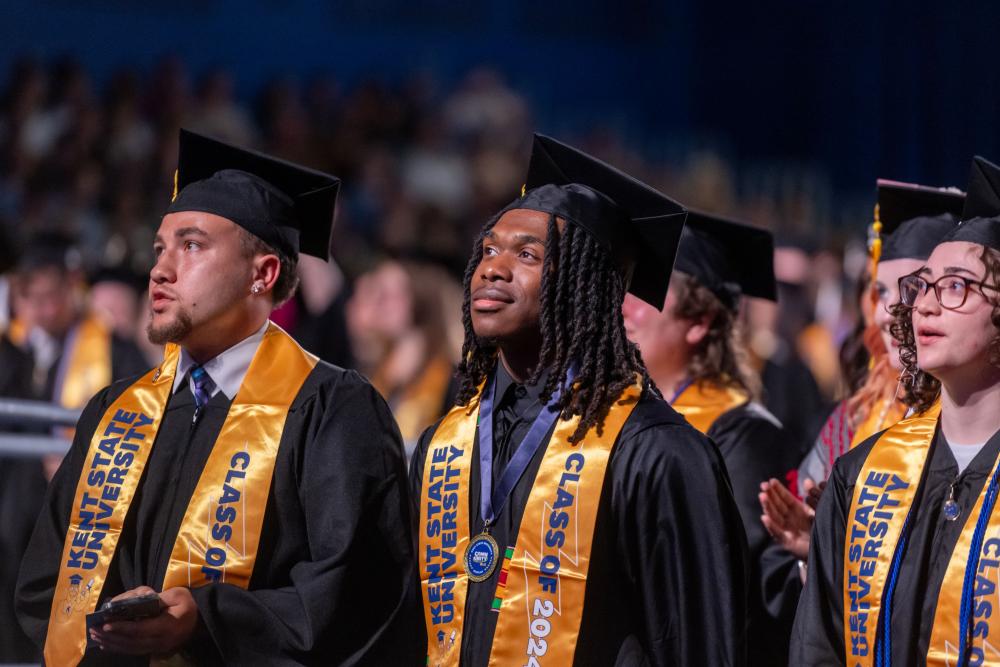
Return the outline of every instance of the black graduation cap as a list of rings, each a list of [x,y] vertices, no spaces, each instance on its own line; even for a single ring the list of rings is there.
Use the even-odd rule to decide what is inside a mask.
[[[961,215],[965,199],[965,194],[956,188],[939,188],[882,179],[877,179],[878,219],[882,226],[880,234],[883,238],[878,260],[909,259],[925,260],[944,236],[954,229]]]
[[[728,308],[737,309],[740,295],[744,295],[776,301],[777,297],[774,269],[774,237],[769,231],[721,217],[695,211],[689,212],[674,269],[692,276],[716,295]]]
[[[523,196],[506,207],[502,213],[514,209],[529,209],[553,214],[586,230],[613,255],[626,280],[629,292],[657,308],[662,309],[677,248],[687,213],[681,205],[652,188],[617,169],[581,151],[544,135],[535,134]]]
[[[962,222],[940,242],[962,241],[975,243],[1000,250],[1000,167],[977,155],[973,160],[962,217]]]
[[[54,268],[64,271],[74,271],[82,268],[82,257],[75,238],[60,232],[44,231],[33,235],[19,254],[16,269],[22,273],[29,273],[43,269]]]
[[[148,283],[148,276],[144,276],[133,270],[128,266],[124,264],[118,264],[116,265],[101,265],[97,269],[90,273],[88,282],[92,286],[101,283],[116,283],[124,285],[140,294],[146,290]]]
[[[175,196],[167,212],[200,211],[215,214],[231,220],[272,246],[294,256],[301,252],[328,260],[330,253],[330,233],[340,181],[334,176],[307,168],[257,152],[243,149],[182,129],[180,133]]]

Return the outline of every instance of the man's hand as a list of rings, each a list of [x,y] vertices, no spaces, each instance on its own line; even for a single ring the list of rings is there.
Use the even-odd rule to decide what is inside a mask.
[[[133,621],[115,621],[104,624],[101,628],[91,629],[91,636],[105,651],[133,655],[171,656],[185,646],[196,628],[199,610],[188,588],[177,587],[160,592],[161,611],[158,616],[148,619]],[[144,586],[126,592],[113,599],[117,600],[156,593],[153,589]]]
[[[800,560],[805,561],[808,556],[811,531],[815,515],[813,508],[799,501],[781,482],[773,478],[761,484],[761,491],[758,496],[764,511],[761,521],[774,540]]]

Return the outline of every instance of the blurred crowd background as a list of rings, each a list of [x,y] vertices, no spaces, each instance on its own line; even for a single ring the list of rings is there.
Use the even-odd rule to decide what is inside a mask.
[[[154,234],[173,190],[178,128],[184,127],[335,174],[342,179],[330,264],[303,259],[301,291],[274,318],[321,358],[365,373],[390,402],[408,446],[447,406],[461,339],[461,276],[478,227],[520,192],[533,131],[543,131],[606,160],[688,205],[767,227],[776,233],[780,304],[745,303],[745,332],[767,390],[766,403],[806,449],[832,404],[848,391],[857,362],[858,280],[864,269],[876,176],[937,185],[962,185],[973,152],[1000,159],[1000,136],[995,123],[1000,94],[983,34],[1000,19],[1000,5],[963,9],[919,1],[902,15],[885,2],[833,9],[774,0],[709,9],[696,3],[511,2],[454,3],[352,2],[151,2],[138,9],[116,0],[89,3],[7,2],[0,41],[0,331],[16,350],[0,359],[0,396],[54,400],[51,371],[74,324],[95,316],[150,367],[159,357],[144,335],[145,291]],[[0,583],[11,578],[40,493],[10,460],[0,459]],[[31,649],[0,634],[0,661],[32,659]],[[27,364],[32,381],[25,384],[16,364]],[[43,275],[55,255],[63,269]]]

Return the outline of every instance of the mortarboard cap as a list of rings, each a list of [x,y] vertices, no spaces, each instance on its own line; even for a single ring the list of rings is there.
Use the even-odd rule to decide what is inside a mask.
[[[1000,250],[1000,167],[977,155],[973,160],[962,217],[962,222],[940,242],[961,241],[975,243]]]
[[[535,134],[523,196],[506,207],[503,212],[516,209],[530,209],[552,214],[584,229],[611,253],[625,278],[629,292],[659,309],[663,308],[670,275],[686,214],[681,205],[652,188],[596,158],[546,136]]]
[[[954,229],[962,213],[966,195],[956,188],[939,188],[879,179],[877,183],[878,218],[882,225],[880,234],[883,238],[879,260],[910,259],[925,260],[943,237]]]
[[[116,283],[124,285],[137,292],[141,293],[146,290],[148,282],[148,276],[144,276],[139,274],[128,266],[124,264],[116,265],[101,265],[94,271],[90,273],[88,282],[92,286],[101,283]]]
[[[243,149],[182,129],[180,134],[175,196],[166,212],[200,211],[215,214],[228,219],[255,235],[269,245],[293,256],[304,253],[328,260],[330,253],[330,233],[340,181],[336,177],[253,151]]]
[[[690,210],[687,220],[674,269],[692,276],[711,291],[730,309],[736,309],[739,297],[743,295],[776,301],[777,297],[774,270],[774,238],[769,231],[720,217]]]

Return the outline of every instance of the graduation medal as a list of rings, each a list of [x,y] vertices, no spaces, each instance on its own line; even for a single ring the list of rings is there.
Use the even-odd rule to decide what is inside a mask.
[[[177,535],[161,589],[180,586],[197,587],[219,581],[247,589],[254,564],[280,438],[290,405],[317,361],[278,327],[270,322],[232,405],[195,489]],[[176,345],[166,345],[163,362],[126,389],[106,410],[92,436],[71,512],[52,605],[44,652],[46,665],[77,666],[86,651],[85,615],[96,609],[128,510],[153,446],[172,388],[181,350]]]
[[[466,549],[464,558],[465,568],[470,581],[477,582],[485,581],[491,577],[496,568],[499,552],[499,548],[496,542],[488,532],[483,532],[471,539]]]
[[[638,382],[625,390],[609,411],[600,434],[593,429],[575,446],[568,441],[580,419],[557,420],[528,497],[515,545],[505,547],[492,610],[499,613],[489,666],[573,664],[582,615],[594,528],[610,454],[622,427],[640,398],[643,386]],[[454,407],[438,426],[427,451],[421,492],[419,564],[428,642],[427,664],[431,667],[459,666],[467,591],[471,575],[460,554],[480,552],[469,547],[483,535],[470,538],[468,493],[473,447],[479,417],[484,389],[468,405]],[[545,539],[546,528],[560,535],[552,547]],[[550,528],[554,518],[559,526],[565,524],[560,530]],[[493,558],[494,573],[499,552]]]

